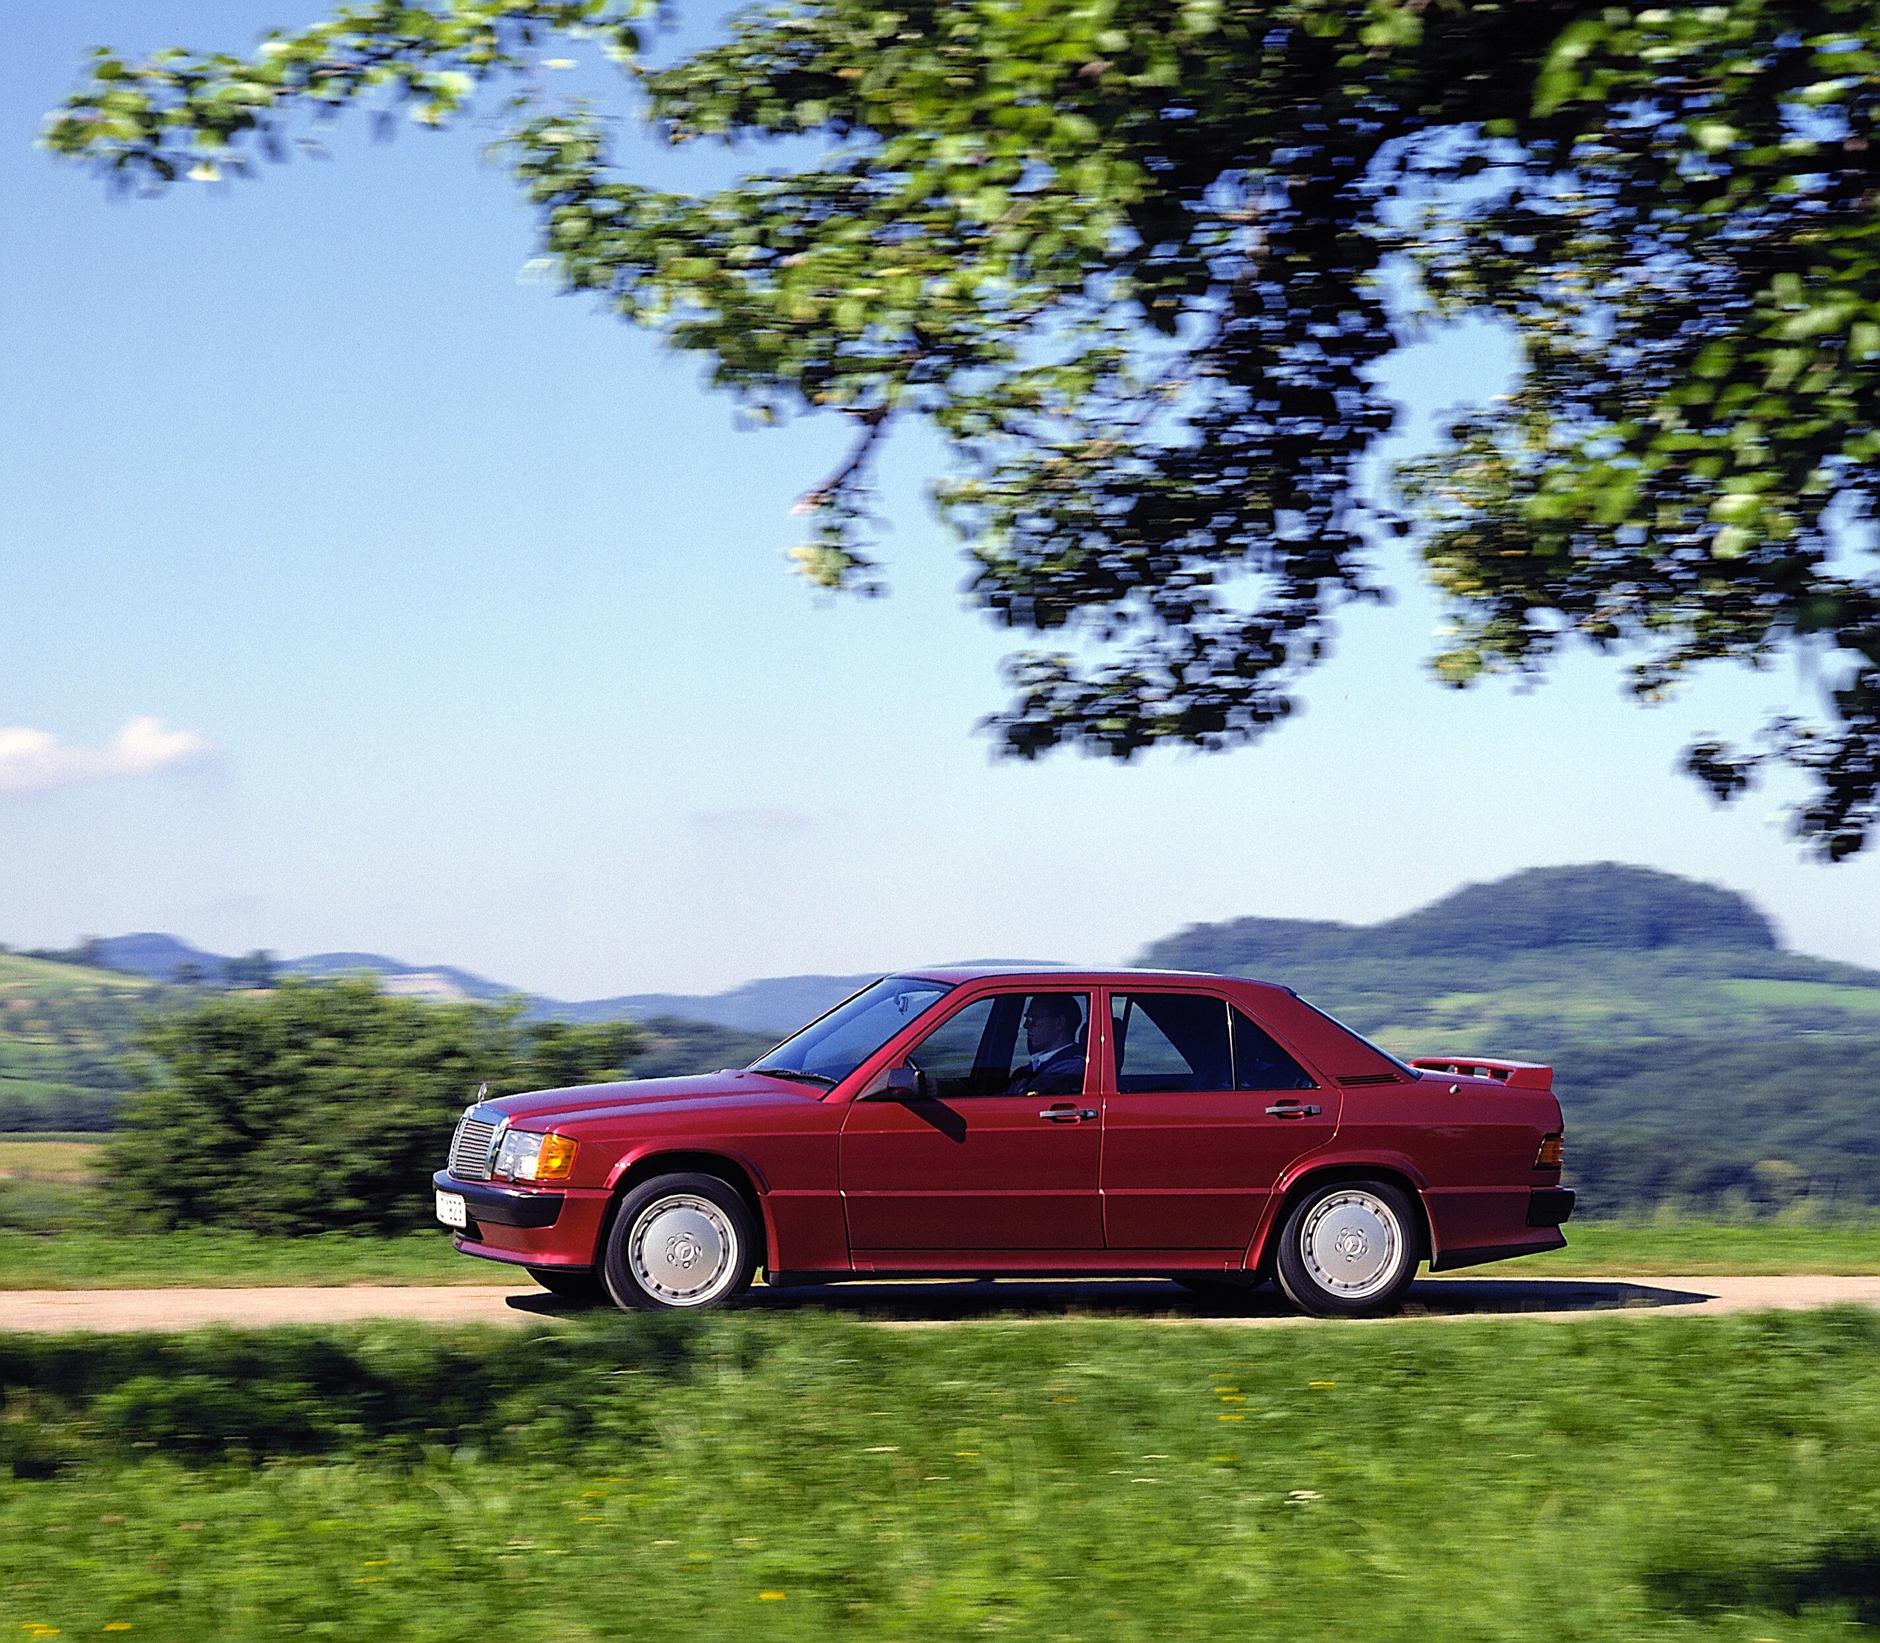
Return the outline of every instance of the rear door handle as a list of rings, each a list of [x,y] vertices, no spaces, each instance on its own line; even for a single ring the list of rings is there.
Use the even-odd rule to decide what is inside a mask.
[[[1060,1123],[1073,1123],[1094,1120],[1097,1116],[1096,1109],[1080,1109],[1068,1104],[1061,1104],[1042,1109],[1038,1116],[1043,1120]]]
[[[1267,1115],[1282,1118],[1300,1118],[1320,1115],[1322,1109],[1318,1105],[1293,1102],[1282,1102],[1269,1105],[1265,1110]]]

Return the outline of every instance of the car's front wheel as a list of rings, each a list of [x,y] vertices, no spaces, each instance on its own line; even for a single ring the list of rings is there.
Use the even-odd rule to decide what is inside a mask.
[[[1415,1275],[1420,1256],[1419,1221],[1406,1195],[1395,1186],[1375,1180],[1331,1181],[1308,1191],[1290,1211],[1282,1228],[1274,1272],[1287,1297],[1302,1310],[1321,1316],[1374,1316],[1396,1310]]]
[[[622,1200],[606,1240],[601,1267],[608,1292],[619,1306],[626,1309],[697,1310],[723,1306],[749,1285],[758,1259],[754,1221],[741,1195],[727,1183],[713,1176],[687,1173],[654,1177],[632,1188]]]

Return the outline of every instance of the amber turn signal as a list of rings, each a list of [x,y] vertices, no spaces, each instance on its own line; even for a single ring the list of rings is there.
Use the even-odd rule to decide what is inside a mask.
[[[1564,1139],[1562,1134],[1556,1133],[1544,1137],[1536,1156],[1534,1167],[1538,1169],[1558,1169],[1563,1166],[1564,1154]]]
[[[568,1179],[572,1172],[576,1151],[576,1143],[573,1139],[555,1134],[550,1134],[543,1137],[533,1176],[534,1181],[560,1181]]]

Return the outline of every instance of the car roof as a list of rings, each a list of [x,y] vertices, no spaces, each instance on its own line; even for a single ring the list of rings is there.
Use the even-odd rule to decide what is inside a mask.
[[[920,967],[898,972],[918,979],[938,981],[955,985],[978,980],[1044,980],[1055,986],[1110,984],[1147,981],[1218,985],[1224,983],[1243,986],[1271,987],[1281,991],[1292,991],[1274,983],[1210,973],[1135,967],[1092,969],[1036,964],[985,964]]]

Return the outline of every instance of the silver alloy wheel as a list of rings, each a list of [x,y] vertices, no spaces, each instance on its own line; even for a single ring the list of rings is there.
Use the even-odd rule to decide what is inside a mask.
[[[650,1297],[669,1307],[700,1307],[719,1297],[737,1281],[741,1260],[737,1231],[723,1210],[708,1198],[683,1191],[656,1198],[643,1208],[630,1230],[625,1254],[631,1275]]]
[[[1393,1208],[1377,1196],[1358,1188],[1331,1193],[1315,1205],[1299,1230],[1298,1247],[1304,1265],[1314,1281],[1328,1294],[1349,1301],[1363,1301],[1385,1290],[1399,1274],[1406,1252],[1405,1233]]]

